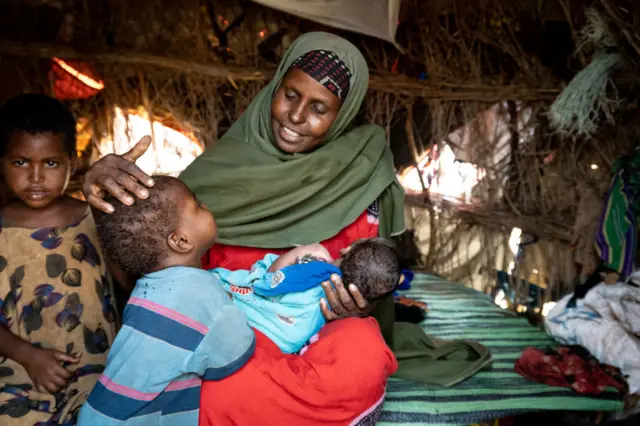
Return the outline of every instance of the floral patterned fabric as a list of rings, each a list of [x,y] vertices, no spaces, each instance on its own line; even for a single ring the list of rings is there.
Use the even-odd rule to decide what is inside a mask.
[[[116,311],[113,305],[111,283],[98,243],[95,224],[89,209],[86,214],[78,223],[54,228],[31,229],[11,226],[0,218],[0,322],[9,328],[11,332],[38,347],[55,349],[67,353],[81,353],[80,364],[66,366],[74,374],[67,386],[55,394],[37,392],[25,369],[19,364],[9,359],[0,358],[0,425],[75,425],[75,417],[104,369],[108,351],[116,334]]]

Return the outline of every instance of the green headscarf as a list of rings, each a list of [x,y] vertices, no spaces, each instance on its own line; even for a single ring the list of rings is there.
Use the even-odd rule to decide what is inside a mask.
[[[380,208],[380,236],[389,236],[404,231],[404,193],[396,178],[390,149],[387,145],[384,131],[380,126],[367,125],[348,130],[360,107],[368,87],[368,68],[362,53],[348,41],[329,33],[313,32],[299,37],[287,51],[273,79],[255,98],[241,117],[221,139],[193,162],[180,177],[213,213],[219,228],[219,243],[262,248],[282,248],[319,242],[331,237],[351,223],[378,198]],[[351,71],[350,90],[322,146],[309,153],[287,154],[275,147],[271,126],[271,100],[284,76],[297,58],[312,50],[328,50],[338,55]]]

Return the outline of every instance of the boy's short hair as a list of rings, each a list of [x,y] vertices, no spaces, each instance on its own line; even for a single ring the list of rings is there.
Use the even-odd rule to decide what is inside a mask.
[[[115,210],[110,214],[97,212],[96,221],[100,243],[107,257],[115,263],[123,271],[140,276],[152,272],[168,254],[167,239],[171,233],[176,231],[180,224],[179,211],[179,198],[175,192],[181,187],[188,190],[185,184],[176,178],[165,176],[154,176],[155,185],[149,192],[148,199],[136,199],[132,206],[126,206],[113,197],[107,197],[107,201],[113,205]]]
[[[68,108],[59,100],[43,94],[22,94],[11,99],[0,107],[0,156],[4,155],[10,138],[15,131],[22,131],[33,135],[48,132],[56,134],[62,134],[66,153],[71,157],[76,156],[76,120]]]
[[[363,297],[370,302],[374,302],[384,299],[393,292],[399,283],[401,272],[400,261],[397,251],[391,242],[383,238],[372,238],[354,243],[349,252],[344,255],[340,267],[343,274],[343,282],[356,285]]]

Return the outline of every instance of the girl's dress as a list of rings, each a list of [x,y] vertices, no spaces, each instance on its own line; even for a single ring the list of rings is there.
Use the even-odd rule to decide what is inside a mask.
[[[38,347],[54,349],[71,354],[81,354],[80,363],[64,366],[74,373],[67,386],[54,394],[36,392],[32,381],[24,368],[13,360],[0,357],[0,425],[73,425],[78,412],[104,369],[108,352],[116,333],[116,311],[113,303],[111,282],[98,242],[96,225],[88,208],[86,214],[79,222],[66,226],[36,229],[13,226],[0,218],[0,321],[14,334]]]

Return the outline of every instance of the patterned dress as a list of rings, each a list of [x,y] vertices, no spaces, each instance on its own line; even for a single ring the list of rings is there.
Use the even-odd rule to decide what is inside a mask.
[[[37,392],[25,369],[13,360],[0,357],[0,424],[22,426],[73,425],[78,412],[104,369],[108,351],[116,334],[116,311],[113,305],[111,282],[98,244],[95,224],[89,209],[78,223],[60,227],[33,229],[13,226],[0,218],[0,321],[14,334],[38,347],[55,349],[67,353],[78,353],[82,355],[78,364],[66,366],[74,375],[66,386],[55,394]]]

